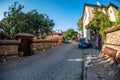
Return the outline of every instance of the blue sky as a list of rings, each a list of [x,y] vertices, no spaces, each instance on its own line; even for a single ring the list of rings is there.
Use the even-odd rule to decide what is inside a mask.
[[[55,23],[54,30],[62,30],[64,31],[70,28],[72,28],[77,31],[78,31],[77,28],[77,22],[80,16],[82,16],[82,12],[84,3],[96,4],[97,1],[98,1],[102,4],[105,5],[109,3],[107,2],[111,2],[113,3],[119,7],[120,3],[119,0],[5,0],[0,0],[0,20],[5,16],[3,16],[4,14],[3,13],[8,10],[8,7],[14,3],[16,1],[23,5],[24,5],[25,8],[22,10],[25,12],[27,12],[31,10],[35,9],[40,13],[45,13],[51,18],[49,19],[53,19]]]

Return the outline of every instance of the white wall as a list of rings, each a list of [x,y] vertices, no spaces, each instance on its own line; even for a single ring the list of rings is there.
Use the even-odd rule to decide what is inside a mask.
[[[83,20],[83,34],[85,35],[83,35],[86,39],[87,35],[87,31],[85,26],[89,23],[90,19],[89,21],[89,15],[88,6],[86,6],[85,9]]]
[[[115,18],[116,14],[116,11],[111,5],[108,9],[108,15],[110,20],[112,21],[116,21],[116,16]]]

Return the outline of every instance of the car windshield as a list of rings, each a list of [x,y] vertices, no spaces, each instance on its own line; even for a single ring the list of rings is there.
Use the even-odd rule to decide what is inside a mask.
[[[79,42],[85,42],[85,38],[81,38],[80,37]]]
[[[71,40],[68,38],[66,38],[66,40]]]

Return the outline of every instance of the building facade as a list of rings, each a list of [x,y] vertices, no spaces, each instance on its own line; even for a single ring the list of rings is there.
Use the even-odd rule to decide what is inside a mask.
[[[95,14],[95,9],[99,9],[97,10],[101,11],[108,16],[110,21],[115,22],[117,18],[116,19],[117,13],[116,15],[118,8],[118,7],[112,3],[109,2],[105,7],[105,5],[101,5],[98,1],[96,5],[94,4],[89,4],[85,3],[84,5],[82,19],[83,17],[83,36],[91,41],[93,46],[97,47],[98,49],[101,45],[99,44],[101,44],[100,35],[98,34],[98,30],[92,30],[94,31],[88,30],[86,29],[86,25],[92,20]]]
[[[82,35],[86,38],[90,39],[90,35],[91,37],[90,32],[90,31],[86,29],[86,25],[91,21],[95,14],[94,13],[95,9],[97,9],[101,11],[105,14],[109,16],[110,21],[114,21],[112,22],[116,21],[116,18],[117,14],[116,13],[118,9],[118,7],[112,3],[109,2],[105,7],[105,5],[101,5],[98,1],[97,4],[89,4],[85,3],[84,5],[82,17],[83,19],[83,34],[85,35]]]

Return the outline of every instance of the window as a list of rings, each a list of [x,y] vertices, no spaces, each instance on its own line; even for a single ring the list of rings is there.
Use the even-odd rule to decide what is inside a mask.
[[[112,10],[110,10],[110,13],[112,13]]]
[[[93,15],[95,12],[95,10],[92,10]]]

